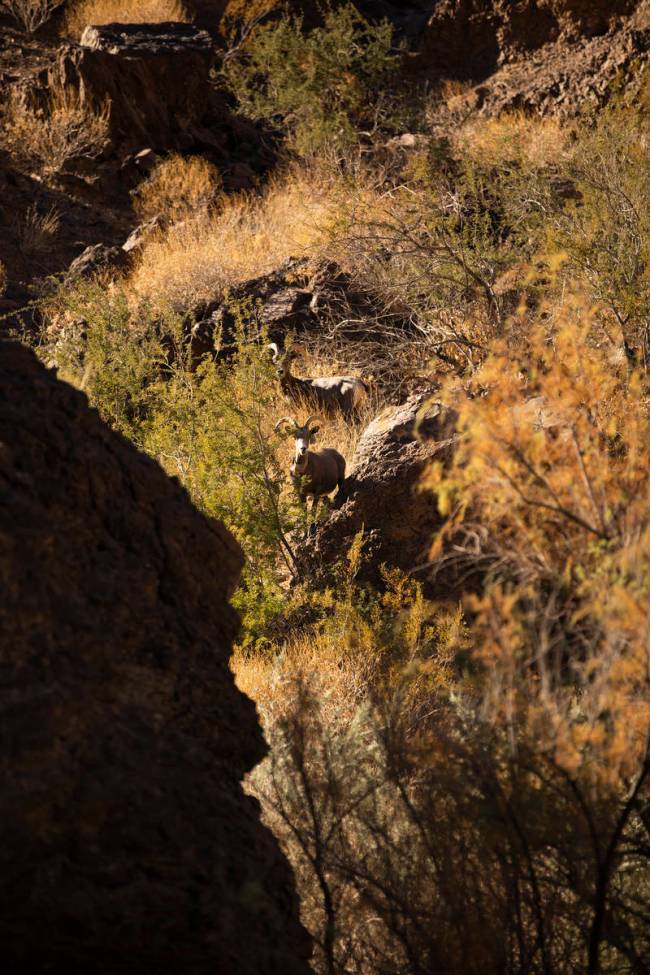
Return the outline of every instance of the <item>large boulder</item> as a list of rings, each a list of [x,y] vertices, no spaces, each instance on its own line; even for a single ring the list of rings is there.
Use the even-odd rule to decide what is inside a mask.
[[[111,143],[124,151],[149,147],[164,149],[185,149],[193,145],[192,128],[202,122],[211,93],[209,75],[213,57],[212,39],[208,33],[192,25],[177,23],[157,24],[112,24],[86,27],[79,44],[62,45],[51,73],[52,83],[63,83],[82,89],[88,98],[98,105],[110,100]]]
[[[397,310],[390,316],[385,312],[380,299],[367,289],[363,289],[335,261],[289,258],[273,271],[241,283],[231,288],[226,296],[220,294],[185,311],[192,330],[193,350],[197,360],[214,349],[215,335],[219,335],[222,348],[226,349],[234,342],[237,319],[243,315],[252,327],[252,334],[263,325],[270,339],[282,347],[288,338],[298,336],[302,345],[308,346],[325,360],[333,347],[337,355],[365,348],[364,359],[372,358],[375,378],[379,379],[395,365],[390,345],[395,333],[414,334],[414,328],[408,317]],[[359,369],[362,362],[350,362],[346,368]]]
[[[364,430],[358,442],[344,486],[344,503],[320,524],[316,532],[301,548],[300,555],[303,566],[317,577],[325,569],[344,557],[356,534],[363,530],[366,541],[366,558],[359,577],[377,584],[381,583],[380,565],[385,564],[409,572],[424,564],[434,535],[442,523],[435,496],[419,489],[422,473],[433,458],[444,459],[449,457],[454,441],[454,415],[425,393],[414,393],[401,406],[389,406]]]
[[[102,243],[87,246],[71,263],[67,273],[69,277],[78,278],[85,278],[90,277],[101,272],[110,274],[116,273],[125,266],[127,257],[124,249]]]
[[[56,379],[24,346],[5,342],[0,343],[0,738],[0,883],[2,956],[7,972],[58,975],[152,973],[307,974],[308,942],[299,922],[292,875],[272,835],[261,825],[258,802],[243,793],[241,779],[267,751],[252,702],[236,689],[227,661],[238,621],[228,602],[242,566],[242,552],[221,524],[198,513],[179,484],[103,423],[82,394]]]

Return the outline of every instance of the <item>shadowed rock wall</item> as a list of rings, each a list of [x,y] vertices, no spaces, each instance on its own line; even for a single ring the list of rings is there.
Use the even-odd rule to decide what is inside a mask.
[[[515,3],[510,0],[437,0],[423,37],[421,70],[425,65],[435,74],[449,77],[479,80],[487,77],[503,64],[561,38],[573,40],[605,33],[621,16],[628,15],[641,4],[641,0],[519,0]]]
[[[307,973],[308,941],[299,923],[293,879],[272,835],[260,824],[257,801],[243,794],[239,780],[266,752],[252,702],[236,690],[227,662],[238,619],[227,601],[238,579],[243,555],[221,523],[202,517],[179,485],[100,420],[83,395],[55,378],[20,344],[0,342],[0,658],[0,952],[5,970],[13,973],[97,973],[296,975]]]

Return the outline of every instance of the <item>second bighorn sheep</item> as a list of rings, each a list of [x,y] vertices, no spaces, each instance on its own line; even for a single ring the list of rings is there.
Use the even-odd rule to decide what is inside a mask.
[[[275,426],[276,431],[285,425],[295,441],[295,452],[290,472],[300,499],[305,502],[310,495],[312,500],[311,514],[313,519],[320,498],[331,493],[336,487],[341,494],[345,475],[345,460],[339,452],[332,448],[325,448],[315,451],[308,449],[320,427],[309,425],[315,417],[310,416],[301,427],[293,417],[283,417]]]
[[[340,412],[349,418],[367,401],[368,389],[362,379],[350,376],[334,376],[310,378],[299,378],[291,374],[291,363],[296,357],[295,351],[291,350],[281,352],[276,342],[269,345],[282,391],[286,397],[294,403],[305,404],[329,414]]]

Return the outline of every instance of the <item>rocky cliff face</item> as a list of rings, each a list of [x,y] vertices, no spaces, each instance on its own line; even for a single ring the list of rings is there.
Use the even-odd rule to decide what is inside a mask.
[[[455,417],[423,393],[416,393],[400,406],[389,406],[377,416],[361,435],[349,468],[344,487],[344,504],[320,525],[316,534],[306,542],[299,554],[303,564],[318,579],[324,567],[331,566],[347,552],[356,534],[364,530],[366,560],[358,577],[381,585],[380,567],[384,564],[410,572],[427,561],[428,548],[442,522],[436,499],[431,493],[418,490],[422,473],[432,458],[442,460],[450,456],[453,445]]]
[[[567,116],[586,115],[604,106],[614,91],[634,96],[635,86],[650,55],[650,0],[522,0],[516,4],[500,0],[439,0],[420,39],[418,56],[410,62],[414,74],[434,79],[451,79],[479,83],[467,96],[467,110],[494,116],[512,110]]]
[[[504,63],[561,38],[568,40],[605,33],[617,24],[619,18],[630,13],[641,4],[638,0],[522,0],[516,3],[504,0],[441,0],[435,5],[423,38],[423,52],[431,68],[443,75],[478,80],[486,77]]]
[[[243,562],[240,550],[220,523],[204,518],[192,506],[183,488],[103,424],[82,395],[45,370],[30,351],[14,343],[0,343],[0,736],[0,822],[3,840],[0,850],[0,934],[4,967],[13,973],[247,973],[307,973],[308,942],[299,924],[292,876],[271,834],[260,825],[258,804],[242,792],[240,779],[266,752],[252,702],[236,690],[227,662],[238,619],[227,603]]]
[[[210,98],[209,75],[213,55],[211,38],[208,33],[190,25],[171,23],[158,25],[118,24],[86,28],[79,45],[62,45],[52,77],[81,88],[98,104],[108,99],[110,103],[111,145],[123,148],[188,148],[193,142],[190,130],[202,120]]]

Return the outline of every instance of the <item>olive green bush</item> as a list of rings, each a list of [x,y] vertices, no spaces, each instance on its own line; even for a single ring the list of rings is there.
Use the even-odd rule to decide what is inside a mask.
[[[243,614],[243,643],[261,641],[269,622],[283,606],[283,581],[296,575],[291,533],[304,529],[305,515],[290,491],[282,491],[288,478],[278,456],[280,440],[273,429],[277,414],[274,374],[262,332],[249,330],[250,309],[233,306],[236,321],[234,351],[227,361],[208,354],[197,364],[193,358],[190,322],[169,310],[163,315],[143,302],[134,307],[123,290],[117,289],[109,295],[98,283],[79,283],[61,290],[54,303],[49,338],[40,352],[59,367],[62,376],[82,387],[105,420],[155,458],[171,474],[179,477],[196,504],[209,515],[221,518],[242,545],[247,561],[242,584],[233,601]]]
[[[375,130],[387,124],[395,111],[394,98],[388,94],[389,81],[395,72],[401,55],[393,46],[391,25],[386,21],[374,26],[366,21],[351,3],[325,13],[325,24],[304,35],[301,18],[285,16],[276,24],[256,30],[236,57],[226,61],[223,70],[225,83],[237,99],[240,109],[250,117],[278,124],[287,130],[291,147],[303,155],[325,146],[346,147],[358,140],[360,130]]]

